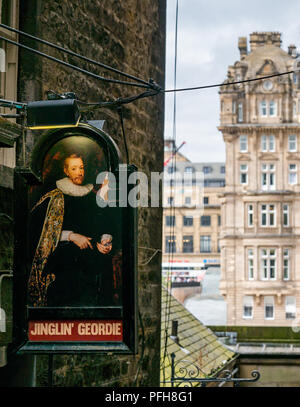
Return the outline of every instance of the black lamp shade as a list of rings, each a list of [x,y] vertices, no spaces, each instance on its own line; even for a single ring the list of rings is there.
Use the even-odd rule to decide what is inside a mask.
[[[77,103],[75,99],[61,99],[57,100],[53,100],[41,101],[29,102],[27,105],[27,127],[34,129],[53,128],[57,127],[70,126],[77,126],[79,121],[80,115],[79,109]]]

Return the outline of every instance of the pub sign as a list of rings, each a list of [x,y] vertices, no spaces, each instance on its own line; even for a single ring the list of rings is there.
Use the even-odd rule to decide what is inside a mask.
[[[14,272],[14,344],[19,352],[42,353],[97,352],[136,353],[137,319],[137,279],[136,275],[137,209],[120,199],[121,184],[136,168],[122,163],[118,149],[110,136],[103,131],[103,122],[89,122],[67,127],[48,130],[38,141],[34,147],[29,168],[15,168],[15,247]]]

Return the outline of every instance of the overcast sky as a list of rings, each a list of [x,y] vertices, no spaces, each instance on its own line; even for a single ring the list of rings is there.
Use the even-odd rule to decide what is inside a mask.
[[[226,77],[228,66],[234,64],[239,58],[238,37],[247,37],[249,50],[249,34],[256,31],[274,31],[281,32],[282,47],[285,51],[290,44],[295,44],[300,52],[300,0],[250,0],[246,1],[240,0],[179,0],[177,71],[177,88],[199,86],[223,82]],[[219,124],[219,99],[218,88],[184,92],[178,92],[176,98],[177,113],[176,126],[176,145],[186,140],[186,145],[182,148],[181,152],[192,161],[198,162],[213,161],[225,161],[225,149],[221,133],[216,129]],[[176,0],[167,0],[167,37],[166,60],[166,89],[174,89],[174,66],[175,22]],[[173,93],[166,94],[165,129],[165,138],[173,136]]]

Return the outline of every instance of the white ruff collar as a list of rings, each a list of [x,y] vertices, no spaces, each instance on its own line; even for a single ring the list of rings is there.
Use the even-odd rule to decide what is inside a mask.
[[[91,192],[92,188],[93,190],[93,186],[92,184],[88,184],[83,186],[74,184],[68,177],[65,177],[65,178],[58,180],[56,183],[57,188],[63,192],[64,194],[72,196],[81,197],[86,195]]]

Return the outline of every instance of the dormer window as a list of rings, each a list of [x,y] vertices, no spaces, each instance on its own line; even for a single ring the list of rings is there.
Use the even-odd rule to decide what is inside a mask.
[[[189,166],[190,167],[185,167],[184,171],[186,172],[184,173],[193,173],[194,172],[194,168]]]
[[[208,166],[204,166],[203,169],[203,173],[206,174],[213,172],[212,171],[212,167]]]
[[[168,170],[167,170],[169,174],[173,174],[172,173],[176,172],[176,168],[172,166],[168,167]]]

